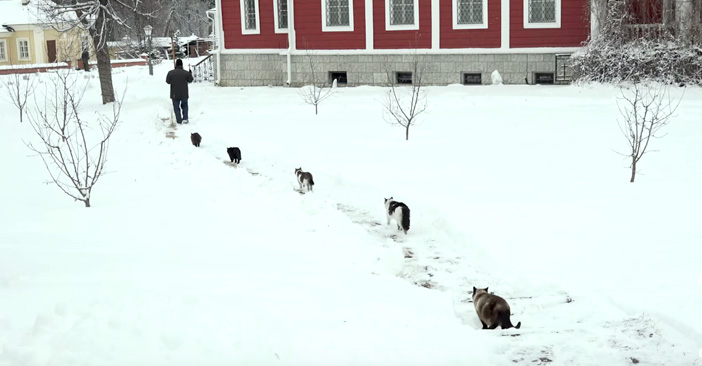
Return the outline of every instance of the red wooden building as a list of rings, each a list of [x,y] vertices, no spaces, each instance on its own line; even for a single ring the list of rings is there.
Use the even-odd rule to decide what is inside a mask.
[[[491,73],[497,69],[505,83],[547,83],[567,81],[569,71],[558,63],[580,47],[591,35],[590,14],[590,0],[216,0],[216,9],[210,11],[214,24],[217,51],[215,74],[219,85],[298,85],[321,79],[330,80],[335,79],[342,85],[384,85],[393,77],[397,83],[411,81],[410,54],[421,54],[426,66],[423,81],[429,84],[442,85],[457,83],[472,84],[491,84]],[[675,0],[640,0],[657,4]]]

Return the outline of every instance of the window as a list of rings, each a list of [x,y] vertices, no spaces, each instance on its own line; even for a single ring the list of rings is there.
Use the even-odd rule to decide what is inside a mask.
[[[2,39],[0,39],[0,62],[3,62],[8,61],[7,48],[6,44],[6,40]]]
[[[260,34],[259,25],[259,9],[258,0],[240,0],[241,14],[242,34]]]
[[[418,0],[385,0],[386,4],[386,30],[419,30],[418,7]]]
[[[17,40],[17,48],[19,57],[19,60],[30,60],[29,40],[25,38],[21,38]]]
[[[524,0],[524,28],[560,28],[561,16],[561,0]]]
[[[335,80],[337,80],[337,85],[343,84],[347,84],[347,72],[343,71],[336,71],[334,72],[329,72],[330,80],[330,85]]]
[[[399,84],[412,84],[412,72],[396,72],[396,83]]]
[[[466,85],[482,85],[482,77],[481,73],[463,73],[463,84]]]
[[[487,0],[452,0],[453,8],[453,29],[484,29],[488,27],[487,18]]]
[[[537,84],[554,84],[554,73],[546,72],[535,72],[534,75],[534,83]]]
[[[327,32],[330,31],[354,31],[353,18],[353,0],[322,0],[322,30]]]
[[[275,33],[286,33],[288,26],[288,0],[273,0],[274,7],[274,11]]]

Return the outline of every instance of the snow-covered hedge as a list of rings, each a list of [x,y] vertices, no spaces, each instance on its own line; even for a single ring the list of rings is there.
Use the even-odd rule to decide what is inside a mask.
[[[626,43],[613,42],[605,40],[598,40],[594,41],[572,56],[573,78],[574,82],[592,82],[615,83],[621,81],[631,81],[648,80],[672,83],[678,83],[702,85],[702,47],[693,45],[684,45],[674,42],[658,40],[637,39]]]

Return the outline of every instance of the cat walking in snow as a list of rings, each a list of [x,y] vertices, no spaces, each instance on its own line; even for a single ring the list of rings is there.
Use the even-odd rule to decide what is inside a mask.
[[[389,225],[392,218],[396,221],[398,230],[402,230],[406,234],[410,227],[410,210],[406,204],[395,200],[392,197],[384,199],[385,208],[386,208],[387,225]]]
[[[295,169],[295,176],[302,192],[303,188],[308,192],[313,191],[314,182],[313,177],[311,173],[302,171],[301,167]]]

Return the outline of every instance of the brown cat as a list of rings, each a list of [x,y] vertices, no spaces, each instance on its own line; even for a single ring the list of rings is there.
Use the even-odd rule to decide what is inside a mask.
[[[511,314],[510,307],[506,301],[506,300],[499,296],[488,293],[488,287],[481,289],[477,289],[473,286],[473,293],[472,297],[476,311],[484,329],[494,329],[499,326],[503,329],[507,329],[512,327],[519,329],[521,325],[520,321],[516,326],[512,325],[510,318]]]

